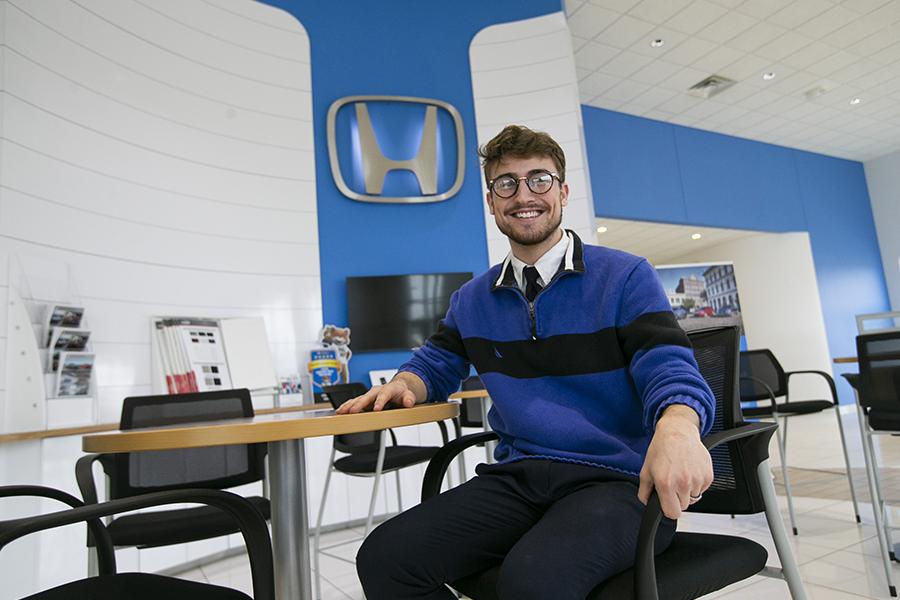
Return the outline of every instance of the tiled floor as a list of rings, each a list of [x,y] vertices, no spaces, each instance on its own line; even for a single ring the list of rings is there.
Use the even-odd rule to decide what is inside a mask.
[[[872,512],[869,504],[860,504],[862,523],[856,524],[849,498],[846,478],[834,475],[836,471],[843,473],[844,464],[834,414],[829,413],[792,418],[789,429],[787,462],[796,481],[794,497],[799,533],[791,541],[810,600],[858,600],[862,598],[889,599],[889,595],[875,535]],[[763,515],[736,517],[692,514],[680,519],[680,530],[732,533],[755,540],[769,549],[771,567],[780,565]],[[352,564],[322,556],[322,600],[365,600]],[[250,589],[249,567],[245,556],[236,556],[181,575],[181,576],[246,590]],[[785,581],[756,576],[708,596],[724,600],[763,599],[790,599]],[[847,413],[843,417],[855,477],[859,482],[858,495],[867,500],[860,438],[855,413]],[[900,437],[880,437],[881,464],[900,468]],[[361,530],[345,530],[323,536],[323,545],[360,535]],[[885,489],[886,496],[900,506],[900,484],[889,484]],[[343,556],[352,557],[358,547],[357,542],[335,550]],[[779,497],[783,516],[787,527],[787,508],[783,497]],[[775,446],[771,450],[773,468],[779,464]],[[894,564],[894,576],[900,586],[900,565]],[[900,507],[894,514],[894,523],[900,523]],[[778,477],[776,489],[780,493],[784,492]]]

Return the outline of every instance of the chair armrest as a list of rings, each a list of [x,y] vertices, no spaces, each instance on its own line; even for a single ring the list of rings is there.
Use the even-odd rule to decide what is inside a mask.
[[[272,548],[265,520],[251,503],[238,495],[220,490],[202,489],[188,489],[157,492],[94,504],[85,505],[57,512],[0,522],[0,550],[14,540],[29,534],[65,525],[92,520],[119,513],[157,506],[182,503],[198,503],[216,507],[231,515],[237,523],[244,538],[248,553],[253,581],[253,597],[257,600],[274,600],[274,585]]]
[[[824,378],[828,384],[832,399],[832,403],[836,405],[838,404],[837,394],[835,382],[831,375],[826,372],[817,370],[801,370],[797,371],[785,372],[788,383],[792,375],[807,374],[811,374],[818,375]]]
[[[740,380],[752,381],[761,385],[765,388],[769,397],[773,410],[773,412],[777,412],[778,407],[774,393],[771,387],[763,380],[759,378],[752,376],[741,376]]]
[[[75,469],[76,481],[84,503],[89,504],[94,504],[99,503],[97,489],[92,470],[93,463],[103,459],[103,454],[88,454],[79,458],[76,463]]]
[[[658,594],[655,567],[655,552],[654,543],[657,530],[663,515],[657,491],[653,490],[643,513],[639,531],[634,567],[634,582],[635,600],[658,600]],[[778,425],[774,423],[751,423],[709,435],[702,440],[708,450],[722,444],[742,439],[755,438],[761,443],[767,444]]]
[[[112,575],[116,573],[116,565],[114,547],[110,535],[99,518],[84,519],[97,545],[99,575]],[[68,493],[49,487],[34,485],[12,485],[8,486],[0,486],[0,497],[38,497],[54,499],[73,508],[83,507],[84,503]],[[0,521],[0,532],[5,524]]]
[[[432,457],[427,466],[423,481],[421,498],[422,502],[438,494],[446,471],[453,459],[467,448],[500,438],[495,432],[480,432],[463,436],[453,440],[444,446]]]

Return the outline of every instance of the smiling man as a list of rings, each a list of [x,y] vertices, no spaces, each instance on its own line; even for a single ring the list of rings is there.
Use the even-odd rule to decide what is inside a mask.
[[[667,518],[659,530],[656,547],[659,552],[671,543],[675,519],[712,483],[711,459],[699,439],[713,424],[714,400],[695,363],[688,338],[678,326],[653,268],[643,258],[583,243],[573,232],[561,229],[562,213],[568,199],[563,149],[548,135],[510,124],[480,150],[488,187],[486,200],[499,229],[508,237],[511,251],[504,261],[456,291],[439,329],[388,383],[342,405],[341,414],[446,399],[474,365],[493,401],[488,421],[500,438],[493,465],[478,465],[475,478],[384,523],[367,538],[357,556],[357,569],[368,600],[454,599],[445,584],[501,563],[497,592],[502,599],[584,599],[593,586],[632,565],[643,504],[655,487]]]

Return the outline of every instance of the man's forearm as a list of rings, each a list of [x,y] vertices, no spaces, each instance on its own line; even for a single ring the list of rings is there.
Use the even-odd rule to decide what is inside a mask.
[[[400,371],[393,377],[392,382],[398,381],[404,383],[407,387],[414,395],[417,404],[425,402],[427,399],[427,388],[423,380],[418,376],[410,372]]]

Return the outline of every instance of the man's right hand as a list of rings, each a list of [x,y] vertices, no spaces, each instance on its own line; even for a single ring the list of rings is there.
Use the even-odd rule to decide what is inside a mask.
[[[370,408],[375,411],[381,411],[388,403],[401,407],[411,408],[417,403],[419,396],[424,400],[425,385],[417,376],[407,373],[402,373],[392,381],[382,386],[374,386],[364,394],[346,401],[336,410],[336,414],[347,414],[358,413]],[[408,377],[414,377],[416,381],[408,381]]]

